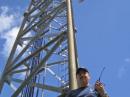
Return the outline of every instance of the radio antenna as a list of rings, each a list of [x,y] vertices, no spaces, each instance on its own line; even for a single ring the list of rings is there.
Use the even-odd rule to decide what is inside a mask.
[[[99,79],[99,83],[100,82],[103,72],[104,71],[106,67],[103,67],[102,71],[101,71],[98,81]]]

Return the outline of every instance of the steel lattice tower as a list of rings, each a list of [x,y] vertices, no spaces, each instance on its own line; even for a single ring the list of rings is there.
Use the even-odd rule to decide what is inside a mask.
[[[43,97],[45,92],[43,91],[47,90],[63,94],[66,89],[71,88],[69,89],[74,89],[77,87],[76,83],[75,72],[78,65],[77,60],[76,43],[75,38],[75,34],[76,30],[74,29],[72,11],[72,5],[71,0],[31,0],[30,4],[27,10],[24,14],[24,18],[22,23],[18,34],[11,52],[4,70],[0,81],[0,89],[1,91],[5,83],[6,83],[15,90],[11,97]]]

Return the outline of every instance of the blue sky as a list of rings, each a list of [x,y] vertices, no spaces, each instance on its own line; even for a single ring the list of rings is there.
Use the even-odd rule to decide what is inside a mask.
[[[105,66],[106,68],[101,79],[101,80],[105,85],[105,87],[110,97],[130,97],[130,92],[129,94],[130,86],[130,77],[128,77],[128,74],[130,74],[130,19],[130,5],[129,7],[130,1],[128,0],[86,0],[82,3],[78,4],[78,1],[74,0],[73,0],[74,12],[74,18],[76,27],[78,32],[77,33],[77,40],[78,52],[79,62],[81,66],[88,68],[91,74],[91,83],[93,84],[98,78],[103,67]],[[12,44],[9,40],[14,40],[17,34],[22,17],[24,11],[27,7],[29,0],[0,0],[0,73],[1,73],[3,69],[7,59],[7,57],[9,53],[9,48],[11,48]],[[1,97],[9,97],[9,93],[5,93],[8,92],[6,91],[11,92],[11,91],[8,86],[4,86],[4,90],[0,96]]]

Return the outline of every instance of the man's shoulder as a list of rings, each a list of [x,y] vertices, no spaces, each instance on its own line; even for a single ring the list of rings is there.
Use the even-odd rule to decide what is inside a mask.
[[[76,89],[68,91],[67,96],[65,97],[74,97],[79,93],[79,89]]]
[[[83,87],[85,88],[80,88],[73,90],[72,90],[68,92],[68,96],[65,97],[80,97],[78,96],[86,97],[90,96],[91,94],[91,97],[97,97],[96,93],[94,89],[90,87]],[[88,95],[89,96],[87,96],[87,95]]]
[[[71,90],[66,94],[69,94],[65,97],[75,97],[81,93],[88,88],[86,87],[82,88],[80,88],[72,90]]]

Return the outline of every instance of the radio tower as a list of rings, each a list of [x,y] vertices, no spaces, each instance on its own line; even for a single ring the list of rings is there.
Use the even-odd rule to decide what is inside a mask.
[[[12,49],[6,65],[0,80],[0,91],[5,91],[1,89],[3,88],[5,83],[9,85],[13,90],[14,88],[14,92],[9,95],[12,97],[49,97],[45,94],[55,92],[59,94],[56,94],[61,96],[59,97],[64,97],[64,95],[69,88],[71,90],[77,88],[76,78],[75,76],[76,68],[78,67],[77,56],[76,44],[75,35],[76,29],[75,31],[73,22],[72,5],[72,1],[70,0],[31,0],[30,4],[27,10],[25,11],[23,20],[18,34]],[[53,97],[53,95],[50,96]]]

